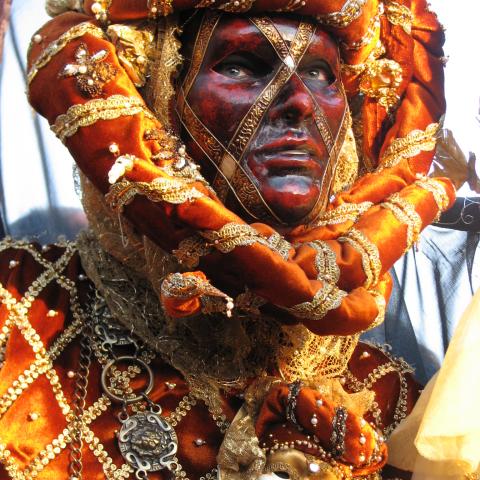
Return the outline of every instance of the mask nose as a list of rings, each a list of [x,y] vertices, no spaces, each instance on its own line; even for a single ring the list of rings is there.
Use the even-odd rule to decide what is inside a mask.
[[[307,88],[298,76],[295,73],[284,86],[271,107],[268,113],[268,118],[273,124],[282,120],[290,126],[296,126],[309,118],[313,119],[315,110],[314,102],[310,93]]]

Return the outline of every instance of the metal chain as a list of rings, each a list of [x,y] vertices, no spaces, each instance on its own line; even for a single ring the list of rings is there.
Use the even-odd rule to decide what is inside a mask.
[[[81,480],[83,467],[82,456],[84,421],[84,413],[85,409],[89,374],[92,357],[92,349],[90,341],[93,331],[91,325],[87,324],[84,328],[80,346],[79,368],[76,377],[76,381],[74,393],[73,410],[70,414],[69,428],[71,437],[70,450],[69,480]]]

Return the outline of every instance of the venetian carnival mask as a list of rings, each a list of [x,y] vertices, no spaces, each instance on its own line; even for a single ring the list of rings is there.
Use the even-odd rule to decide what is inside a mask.
[[[185,28],[186,44],[194,47],[183,53],[188,61],[177,96],[177,111],[184,130],[182,135],[192,156],[202,167],[204,174],[213,186],[220,199],[239,214],[278,225],[293,225],[310,221],[324,209],[331,193],[337,158],[345,137],[347,113],[347,102],[339,74],[340,64],[337,46],[330,36],[309,22],[283,16],[255,17],[233,16],[207,11],[203,17],[192,22]]]

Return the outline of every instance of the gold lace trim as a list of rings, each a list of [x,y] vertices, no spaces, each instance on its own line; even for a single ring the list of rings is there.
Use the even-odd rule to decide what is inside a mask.
[[[345,203],[334,209],[324,212],[315,222],[315,226],[323,226],[342,223],[349,221],[356,222],[360,216],[370,209],[374,204],[371,202],[363,202],[359,203]]]
[[[380,169],[385,168],[392,167],[399,163],[402,159],[407,159],[415,156],[424,151],[430,151],[434,149],[436,145],[436,136],[440,128],[439,123],[431,123],[424,131],[420,130],[414,130],[404,137],[394,139],[382,155],[380,159]]]
[[[82,104],[77,104],[70,107],[65,114],[59,115],[56,120],[51,129],[60,140],[65,144],[66,139],[76,134],[79,128],[90,126],[101,120],[112,120],[124,116],[131,116],[142,113],[148,118],[155,122],[156,120],[152,113],[145,107],[143,100],[133,97],[128,97],[121,95],[114,95],[106,99],[94,99]]]
[[[315,293],[314,299],[310,302],[305,302],[285,309],[298,318],[313,320],[320,320],[331,310],[338,308],[341,304],[343,300],[348,294],[334,285],[326,283]]]
[[[316,18],[319,23],[326,26],[337,28],[346,28],[355,20],[361,16],[363,12],[363,8],[366,3],[366,0],[346,0],[340,11],[322,15],[317,15]]]
[[[347,232],[345,236],[339,237],[338,241],[347,243],[360,253],[362,258],[362,265],[366,276],[366,280],[364,286],[368,289],[377,284],[379,280],[382,267],[380,260],[378,247],[362,232],[354,228],[352,228]]]
[[[317,279],[328,283],[335,284],[337,283],[340,277],[340,269],[337,264],[336,255],[326,241],[317,240],[307,244],[316,251],[315,264],[317,271]]]
[[[194,187],[190,182],[180,179],[159,177],[150,182],[131,182],[127,180],[120,181],[112,185],[105,197],[106,201],[114,211],[121,212],[124,206],[130,203],[136,195],[143,195],[153,202],[165,202],[173,204],[179,204],[203,197],[204,195]]]
[[[201,232],[201,235],[211,243],[209,244],[223,253],[229,253],[239,246],[247,246],[255,243],[259,243],[265,246],[269,247],[268,241],[260,235],[254,228],[247,224],[228,223],[219,230],[217,231],[207,231]]]
[[[40,69],[44,68],[53,58],[57,54],[66,47],[68,43],[88,33],[98,38],[105,39],[106,37],[102,29],[93,25],[89,22],[85,22],[71,28],[63,34],[55,41],[49,44],[40,56],[32,66],[27,76],[27,82],[29,86],[38,73]]]
[[[413,21],[413,14],[409,8],[394,1],[390,1],[385,4],[385,13],[388,20],[392,24],[401,26],[406,33],[410,35]]]
[[[437,181],[433,178],[424,176],[415,181],[415,185],[419,186],[421,188],[430,192],[433,196],[439,210],[439,215],[446,209],[450,202],[449,198],[443,184]]]
[[[381,206],[391,211],[399,221],[407,225],[407,242],[406,251],[417,241],[421,231],[422,225],[422,220],[420,216],[416,211],[411,203],[404,199],[397,193],[390,196],[387,201],[382,203]]]

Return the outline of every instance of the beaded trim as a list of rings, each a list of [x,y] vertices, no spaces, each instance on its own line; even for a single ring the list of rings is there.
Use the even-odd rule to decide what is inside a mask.
[[[114,95],[106,99],[97,99],[91,100],[83,104],[77,104],[70,107],[65,114],[60,114],[50,128],[63,143],[70,137],[76,134],[79,128],[90,126],[101,120],[112,120],[124,116],[131,116],[142,113],[148,118],[155,122],[155,117],[145,106],[143,100],[135,97],[128,97],[121,95]]]
[[[381,204],[382,207],[390,210],[395,216],[397,220],[407,225],[407,232],[406,251],[417,241],[421,231],[422,225],[422,220],[419,214],[417,213],[412,204],[402,197],[397,192],[388,198],[387,201]]]
[[[320,24],[331,27],[340,28],[347,28],[351,23],[362,15],[364,5],[366,4],[366,0],[347,0],[339,11],[323,15],[317,15],[316,19]]]
[[[29,86],[38,73],[40,69],[44,68],[54,57],[56,55],[66,47],[69,42],[83,36],[88,33],[98,38],[105,39],[106,37],[103,30],[88,22],[84,22],[71,28],[63,34],[55,41],[49,44],[32,66],[27,76],[27,82]]]
[[[319,240],[311,242],[307,244],[316,251],[315,264],[317,271],[317,279],[329,283],[336,284],[340,277],[340,269],[337,264],[336,254],[332,249],[327,242]]]
[[[366,289],[368,289],[377,284],[379,280],[382,267],[380,260],[379,252],[378,248],[371,240],[367,238],[365,234],[359,230],[352,228],[345,234],[347,235],[338,238],[338,242],[344,242],[349,244],[362,255],[362,265],[366,276],[366,280],[364,285]]]

